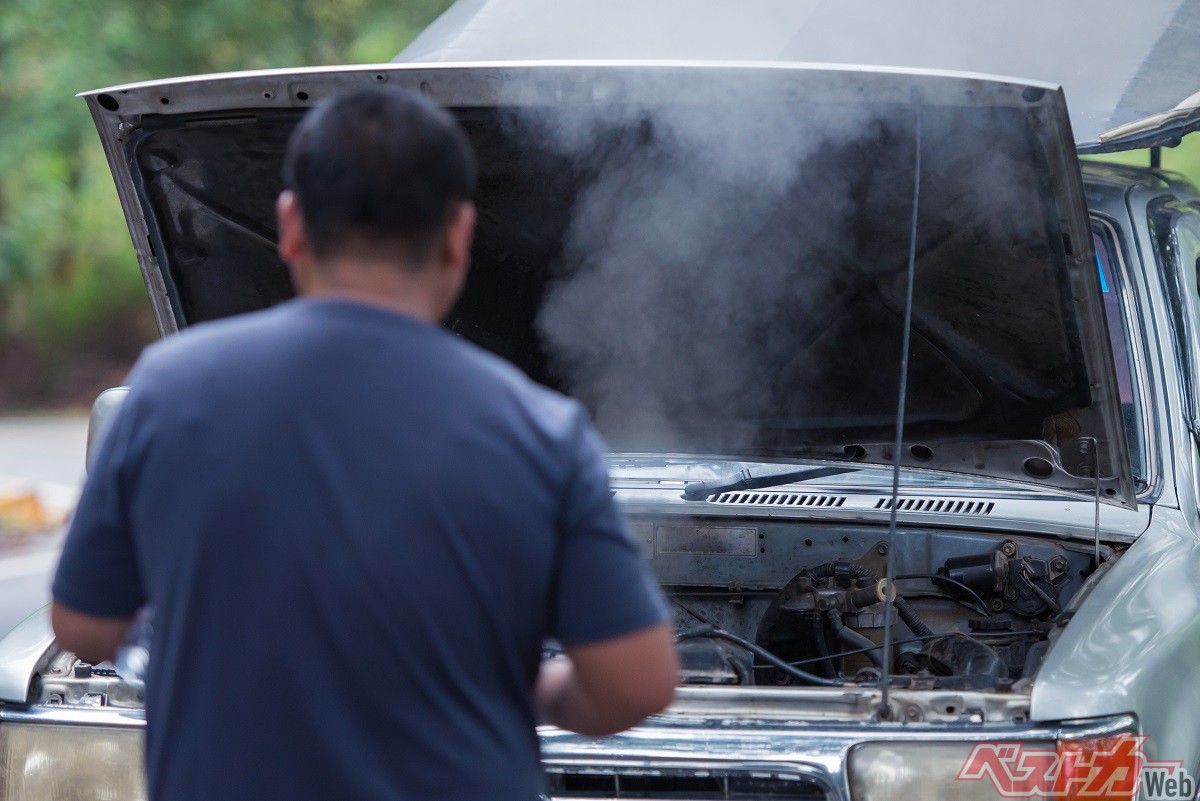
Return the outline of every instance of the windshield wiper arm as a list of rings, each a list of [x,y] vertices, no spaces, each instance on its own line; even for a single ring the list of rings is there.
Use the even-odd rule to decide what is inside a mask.
[[[756,476],[752,475],[749,469],[743,469],[732,475],[723,478],[706,481],[689,482],[685,486],[682,496],[685,500],[704,500],[713,495],[739,490],[764,488],[822,478],[859,471],[859,467],[822,467]]]

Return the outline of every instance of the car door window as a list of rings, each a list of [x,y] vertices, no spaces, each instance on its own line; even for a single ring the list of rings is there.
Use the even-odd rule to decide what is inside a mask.
[[[1118,262],[1118,245],[1105,227],[1097,226],[1094,230],[1094,242],[1103,298],[1103,303],[1111,344],[1124,426],[1128,442],[1128,448],[1133,474],[1140,481],[1145,481],[1142,413],[1129,327],[1122,303],[1121,286],[1122,278],[1116,270]]]
[[[1171,307],[1171,321],[1176,343],[1176,352],[1185,387],[1188,423],[1193,431],[1200,431],[1200,331],[1197,326],[1200,313],[1200,292],[1197,273],[1200,256],[1200,210],[1174,200],[1165,200],[1151,206],[1150,223],[1156,246],[1155,253],[1164,276]]]

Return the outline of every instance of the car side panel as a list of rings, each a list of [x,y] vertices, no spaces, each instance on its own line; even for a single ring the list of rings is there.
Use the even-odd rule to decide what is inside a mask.
[[[1146,753],[1153,759],[1181,759],[1190,767],[1200,752],[1200,727],[1196,723],[1200,702],[1200,685],[1195,670],[1200,661],[1200,539],[1191,521],[1174,509],[1156,509],[1151,527],[1121,556],[1082,604],[1049,653],[1034,683],[1030,716],[1036,721],[1075,719],[1127,712],[1136,713],[1148,738]]]

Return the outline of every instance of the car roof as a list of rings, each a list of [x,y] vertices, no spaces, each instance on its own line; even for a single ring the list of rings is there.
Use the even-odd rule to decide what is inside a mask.
[[[1200,189],[1186,176],[1177,172],[1153,168],[1087,159],[1080,161],[1085,191],[1089,208],[1093,212],[1101,212],[1120,217],[1125,213],[1123,208],[1116,208],[1111,204],[1123,205],[1129,192],[1136,190],[1142,193],[1154,195],[1168,195],[1187,201],[1200,200]]]

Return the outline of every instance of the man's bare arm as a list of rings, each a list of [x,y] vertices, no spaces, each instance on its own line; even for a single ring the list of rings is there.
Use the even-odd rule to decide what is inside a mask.
[[[537,710],[541,721],[589,736],[607,736],[627,729],[665,708],[673,698],[678,669],[672,628],[664,623],[634,633],[595,643],[567,649],[567,658],[543,661],[535,691]]]
[[[51,608],[51,623],[58,642],[62,648],[75,654],[85,661],[96,663],[112,659],[126,639],[134,617],[114,618],[94,616],[71,609],[55,601]]]

